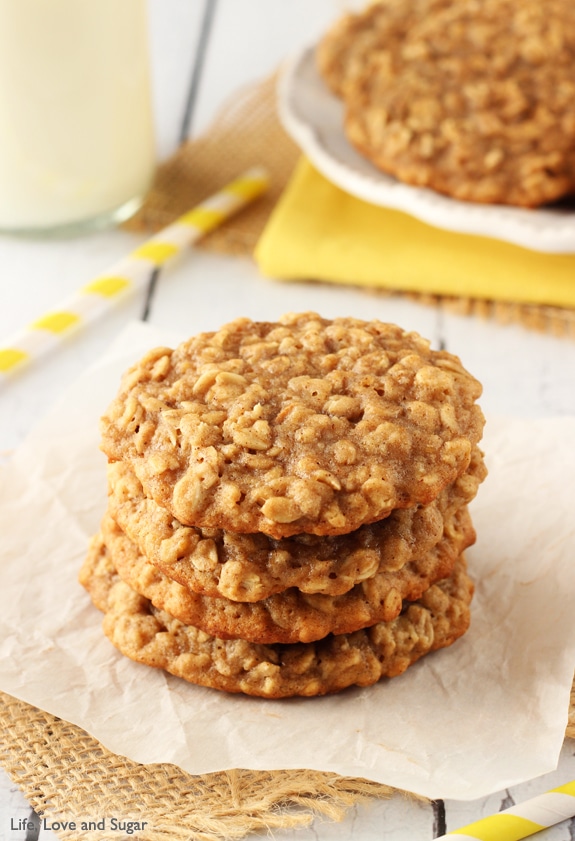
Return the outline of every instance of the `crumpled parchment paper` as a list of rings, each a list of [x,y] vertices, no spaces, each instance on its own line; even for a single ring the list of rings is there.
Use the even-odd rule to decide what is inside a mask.
[[[325,698],[272,701],[230,695],[192,685],[122,657],[101,632],[101,616],[76,580],[90,536],[96,531],[106,503],[105,458],[99,450],[98,418],[115,394],[121,373],[150,347],[180,340],[138,323],[127,330],[103,360],[86,373],[31,434],[0,473],[0,689],[84,728],[111,750],[143,763],[172,762],[195,774],[237,767],[255,769],[307,768],[365,777],[432,798],[475,799],[555,769],[563,739],[575,659],[575,446],[575,418],[530,420],[488,418],[483,444],[490,473],[471,509],[479,541],[467,554],[476,587],[470,632],[452,647],[426,657],[399,678]]]

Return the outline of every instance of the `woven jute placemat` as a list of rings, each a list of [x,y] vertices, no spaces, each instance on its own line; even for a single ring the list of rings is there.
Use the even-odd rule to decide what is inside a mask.
[[[139,212],[124,224],[125,229],[137,232],[155,232],[170,223],[197,203],[209,196],[250,166],[264,165],[271,175],[271,187],[267,195],[200,241],[197,247],[218,253],[242,256],[251,255],[269,216],[289,179],[300,152],[281,126],[276,111],[276,76],[272,77],[239,91],[221,110],[206,133],[194,140],[184,143],[173,156],[159,167],[155,182]],[[461,315],[492,319],[502,324],[518,323],[529,329],[575,339],[575,309],[458,297],[402,292],[382,289],[375,294],[406,297],[421,303]]]
[[[0,764],[24,793],[35,810],[50,824],[75,821],[77,829],[60,829],[57,836],[74,841],[117,841],[119,834],[111,821],[147,823],[141,832],[134,831],[130,837],[148,841],[233,841],[257,830],[302,828],[317,816],[336,821],[341,820],[351,806],[376,798],[383,799],[395,795],[410,796],[369,780],[306,770],[265,772],[238,769],[201,775],[192,775],[171,764],[142,765],[109,751],[81,728],[0,692]],[[572,689],[566,737],[575,739],[575,683]],[[81,829],[81,823],[101,824],[92,830]]]
[[[50,825],[76,822],[77,828],[58,829],[57,836],[72,841],[116,841],[127,836],[118,829],[119,824],[132,822],[131,838],[146,841],[219,841],[239,839],[256,830],[300,828],[307,825],[317,816],[340,821],[351,806],[373,798],[388,798],[394,793],[394,789],[368,780],[306,770],[267,772],[240,769],[194,776],[171,764],[142,765],[107,750],[82,729],[0,691],[0,763],[24,793],[35,810]],[[101,826],[82,830],[81,824],[91,822]],[[139,831],[134,823],[148,824]]]

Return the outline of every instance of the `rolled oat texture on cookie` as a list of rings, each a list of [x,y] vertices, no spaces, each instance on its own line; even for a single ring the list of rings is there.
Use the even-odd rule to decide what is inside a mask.
[[[341,595],[377,574],[395,572],[416,558],[424,556],[446,535],[452,533],[454,520],[460,508],[471,502],[486,474],[482,452],[475,446],[469,468],[428,505],[395,510],[384,520],[362,526],[349,534],[323,537],[303,534],[276,540],[264,534],[240,534],[220,529],[204,529],[182,525],[165,509],[144,495],[142,486],[131,468],[123,462],[113,462],[108,467],[109,499],[108,512],[144,556],[169,577],[193,592],[240,602],[256,602],[293,587],[307,594]]]
[[[95,543],[83,568],[81,579],[97,606],[104,611],[104,632],[123,654],[137,662],[165,670],[192,683],[233,693],[241,693],[266,698],[278,698],[294,696],[316,696],[340,691],[350,686],[370,686],[383,677],[398,676],[424,655],[452,644],[467,631],[473,586],[467,574],[463,555],[458,561],[451,576],[430,587],[417,602],[411,603],[403,613],[391,622],[378,624],[351,634],[329,635],[318,642],[287,645],[260,645],[241,640],[222,640],[176,620],[165,611],[156,609],[149,600],[137,593],[118,577],[108,554],[99,554]]]
[[[345,103],[345,131],[351,143],[381,170],[411,185],[424,186],[464,201],[534,207],[559,199],[575,189],[575,81],[572,70],[575,62],[575,5],[569,0],[464,0],[458,2],[421,4],[414,0],[406,0],[398,5],[411,25],[391,27],[392,16],[387,2],[375,4],[351,22],[339,24],[318,48],[318,64],[329,86],[337,88]],[[389,37],[377,37],[380,30]]]
[[[310,595],[291,589],[254,603],[234,602],[221,597],[202,596],[189,590],[164,574],[146,559],[108,514],[102,521],[102,546],[97,544],[94,551],[107,553],[122,580],[157,607],[187,625],[192,625],[221,639],[240,639],[260,643],[291,643],[316,641],[330,634],[350,633],[383,621],[388,622],[396,618],[408,602],[417,600],[433,584],[450,575],[458,558],[475,540],[475,534],[467,508],[463,506],[454,518],[450,535],[443,537],[431,551],[413,560],[394,573],[382,573],[362,582],[343,595],[331,596],[320,594]]]
[[[391,73],[401,56],[403,42],[409,31],[417,22],[434,10],[444,8],[452,4],[453,0],[381,0],[370,4],[364,11],[346,14],[333,25],[320,41],[316,50],[317,67],[326,83],[337,96],[345,97],[348,88],[362,72],[366,59],[376,52],[382,64],[386,64]]]
[[[142,484],[144,494],[170,513],[182,525],[250,534],[259,533],[278,539],[300,534],[340,535],[385,518],[396,509],[428,504],[467,470],[485,422],[477,401],[482,387],[450,352],[432,350],[426,339],[391,324],[347,318],[327,320],[314,313],[288,314],[275,323],[237,319],[215,332],[198,334],[174,349],[157,348],[125,374],[118,395],[102,419],[102,448],[110,460],[128,464]]]

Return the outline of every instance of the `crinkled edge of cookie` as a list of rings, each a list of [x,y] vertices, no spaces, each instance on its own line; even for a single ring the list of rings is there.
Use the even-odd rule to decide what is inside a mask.
[[[449,646],[465,633],[469,625],[473,585],[466,572],[465,560],[461,555],[451,577],[429,588],[418,602],[413,603],[395,620],[347,635],[331,635],[318,642],[289,645],[259,645],[240,640],[221,640],[175,619],[132,590],[115,575],[110,560],[102,559],[99,568],[84,577],[83,583],[92,596],[96,606],[105,611],[103,627],[108,638],[121,653],[138,663],[162,669],[191,683],[232,693],[240,693],[270,699],[297,696],[311,697],[340,691],[351,686],[370,686],[384,677],[396,677],[423,656],[435,650]]]
[[[220,597],[241,602],[255,602],[294,587],[308,594],[342,595],[359,583],[380,573],[396,571],[411,561],[428,553],[440,540],[458,508],[471,502],[487,473],[481,450],[475,447],[469,469],[427,506],[395,510],[384,521],[364,526],[348,535],[321,538],[314,535],[305,535],[277,540],[263,535],[236,534],[220,530],[205,530],[181,524],[154,501],[145,497],[141,484],[129,466],[121,461],[108,465],[109,502],[108,511],[130,540],[136,543],[142,554],[168,576],[190,590],[210,597]]]
[[[292,589],[255,603],[241,603],[199,595],[188,590],[162,573],[141,554],[135,545],[125,535],[109,515],[104,516],[101,530],[102,542],[90,548],[98,554],[86,562],[96,564],[100,552],[108,554],[119,575],[132,589],[149,599],[156,608],[163,610],[187,625],[192,625],[219,638],[240,639],[263,644],[312,642],[331,634],[350,633],[378,622],[390,622],[399,615],[405,602],[417,600],[431,585],[450,574],[459,555],[475,541],[475,533],[466,506],[459,510],[454,522],[452,536],[443,538],[427,555],[420,557],[393,573],[383,573],[357,585],[347,593],[340,596],[306,595]]]

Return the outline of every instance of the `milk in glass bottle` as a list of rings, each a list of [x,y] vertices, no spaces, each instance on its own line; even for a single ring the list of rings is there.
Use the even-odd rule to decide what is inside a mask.
[[[125,219],[137,209],[153,177],[155,158],[149,70],[146,0],[0,0],[0,233],[44,234],[68,232],[98,227]]]

